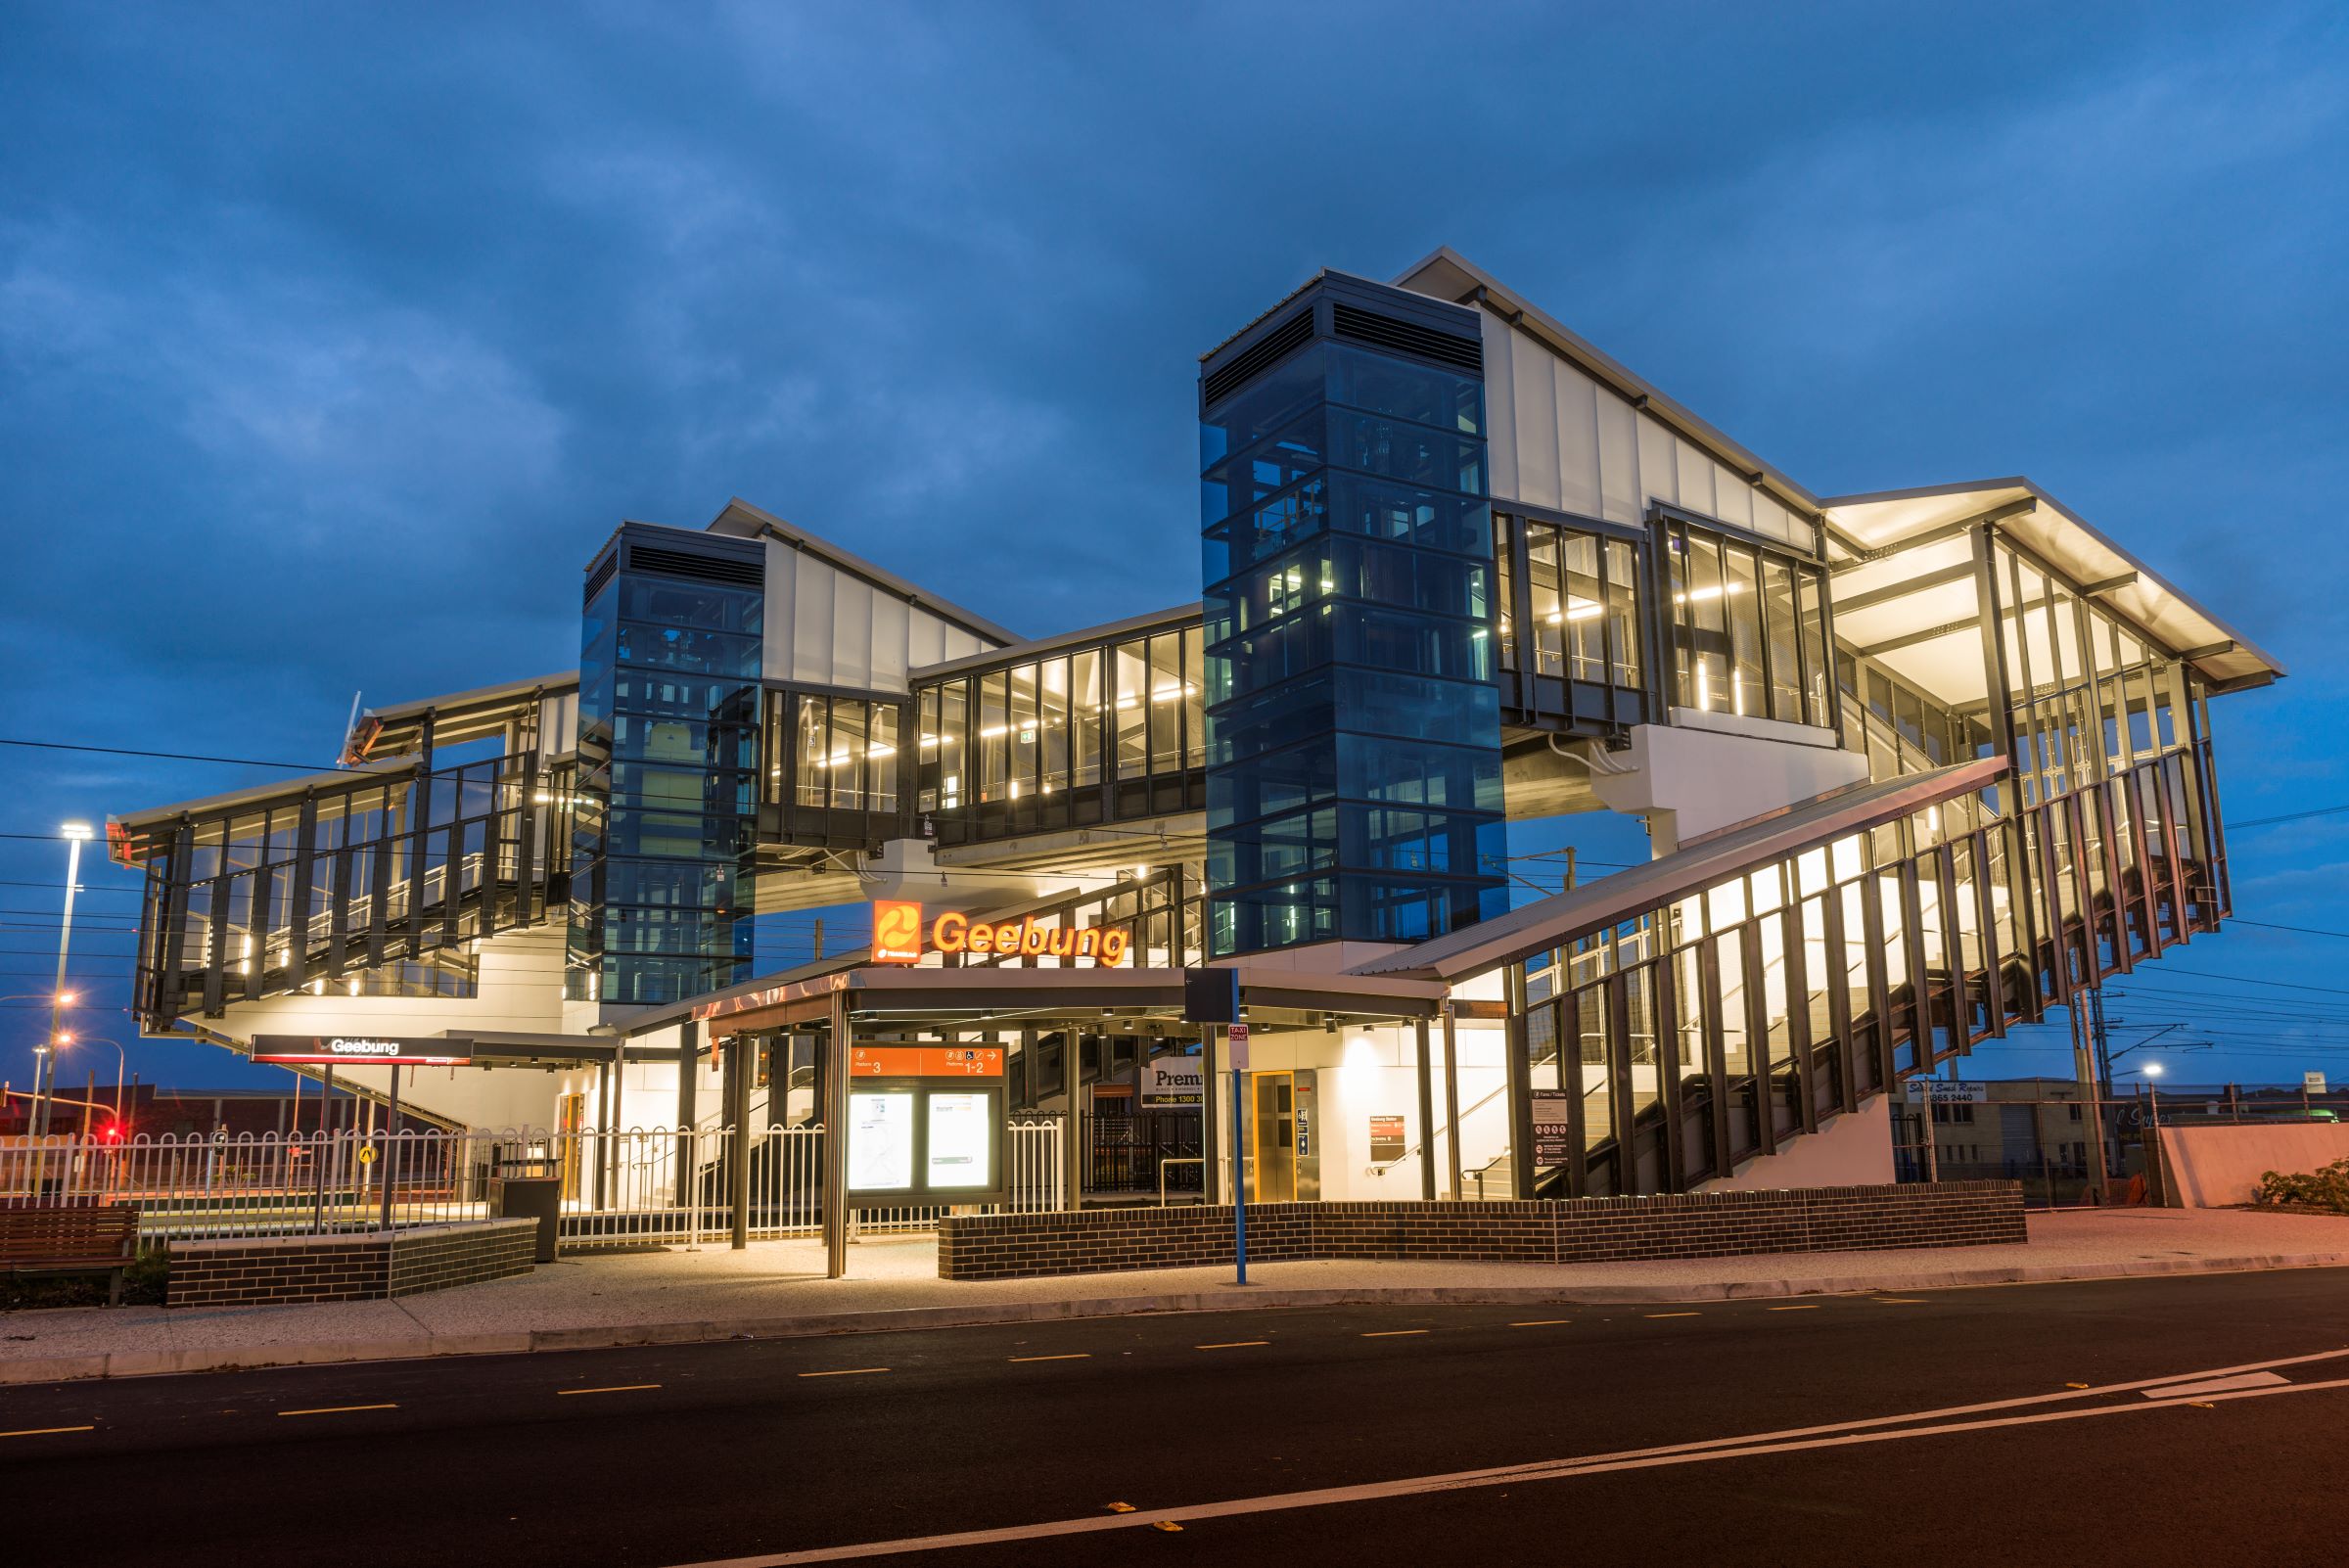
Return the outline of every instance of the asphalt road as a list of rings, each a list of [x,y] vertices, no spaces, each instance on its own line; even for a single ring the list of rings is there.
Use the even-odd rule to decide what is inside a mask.
[[[0,1559],[15,1564],[496,1563],[501,1568],[816,1560],[789,1554],[853,1546],[848,1560],[935,1564],[1515,1563],[1933,1564],[2337,1564],[2349,1560],[2349,1269],[1656,1307],[1275,1310],[557,1355],[419,1361],[0,1389]],[[910,1550],[876,1545],[968,1532],[982,1539]]]

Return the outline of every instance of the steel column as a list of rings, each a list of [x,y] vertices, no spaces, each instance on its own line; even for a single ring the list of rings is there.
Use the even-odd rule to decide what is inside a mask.
[[[850,1122],[849,1067],[853,1036],[846,996],[836,994],[832,1001],[830,1023],[821,1042],[828,1059],[825,1085],[822,1189],[822,1210],[827,1278],[839,1278],[846,1275],[849,1222],[848,1184]]]
[[[1443,1003],[1442,1028],[1445,1061],[1446,1135],[1450,1196],[1456,1202],[1463,1196],[1463,1178],[1459,1137],[1459,1081],[1456,1027],[1452,1002],[1449,998]]]

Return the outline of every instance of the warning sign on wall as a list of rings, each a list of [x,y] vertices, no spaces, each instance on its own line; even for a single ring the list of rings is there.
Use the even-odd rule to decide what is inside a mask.
[[[1571,1146],[1571,1112],[1568,1090],[1536,1089],[1531,1092],[1534,1162],[1537,1166],[1561,1166],[1569,1163]]]

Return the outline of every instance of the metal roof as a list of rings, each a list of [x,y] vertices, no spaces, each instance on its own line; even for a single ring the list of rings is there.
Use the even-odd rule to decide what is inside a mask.
[[[1204,604],[1196,601],[1105,623],[1080,628],[910,669],[909,681],[931,679],[973,669],[991,668],[1092,643],[1114,641],[1122,637],[1202,621]]]
[[[1007,644],[1023,641],[1020,635],[932,591],[896,575],[813,533],[738,497],[732,497],[706,530],[747,537],[766,532],[835,567],[994,643]]]
[[[1544,312],[1492,275],[1449,247],[1441,247],[1397,277],[1396,286],[1460,303],[1479,304],[1531,336],[1657,421],[1728,467],[1774,491],[1778,499],[1806,519],[1817,516],[1821,504],[1810,491]]]
[[[453,745],[500,733],[507,722],[535,705],[541,697],[575,691],[579,683],[576,669],[531,678],[363,710],[346,737],[342,758],[352,765],[381,751],[387,756],[404,756],[415,748],[423,717],[429,713],[434,716],[436,745]]]
[[[2185,658],[2219,689],[2266,684],[2287,673],[2276,660],[2027,478],[2015,477],[1835,497],[1822,501],[1833,542],[1856,554],[1900,546],[1903,541],[1992,511],[2013,508],[1995,525],[2068,577],[2074,586],[2100,584],[2093,597],[2157,645]]]

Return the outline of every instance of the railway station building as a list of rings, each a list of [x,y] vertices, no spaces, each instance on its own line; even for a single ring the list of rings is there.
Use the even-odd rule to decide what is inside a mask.
[[[363,711],[336,770],[113,816],[111,854],[146,874],[136,1002],[146,1032],[284,1058],[361,1092],[401,1098],[450,1128],[855,1128],[849,1186],[879,1201],[984,1202],[1005,1185],[995,1130],[1016,1113],[1144,1104],[1197,1118],[1204,1180],[1262,1200],[1581,1197],[1892,1180],[1888,1089],[2220,926],[2232,907],[2208,704],[2283,673],[2266,654],[2096,524],[2021,476],[1837,496],[1816,494],[1459,254],[1442,249],[1389,283],[1323,271],[1199,359],[1200,575],[1150,595],[1168,605],[1086,627],[1008,627],[856,551],[852,518],[805,527],[737,498],[702,528],[625,524],[547,569],[579,572],[580,636],[529,670],[484,669],[480,687]],[[1650,860],[1548,895],[1512,878],[1511,830],[1584,812],[1640,818]],[[759,962],[760,917],[852,906],[865,942],[788,968]],[[1246,1046],[1198,1022],[1185,974],[1233,971]]]

